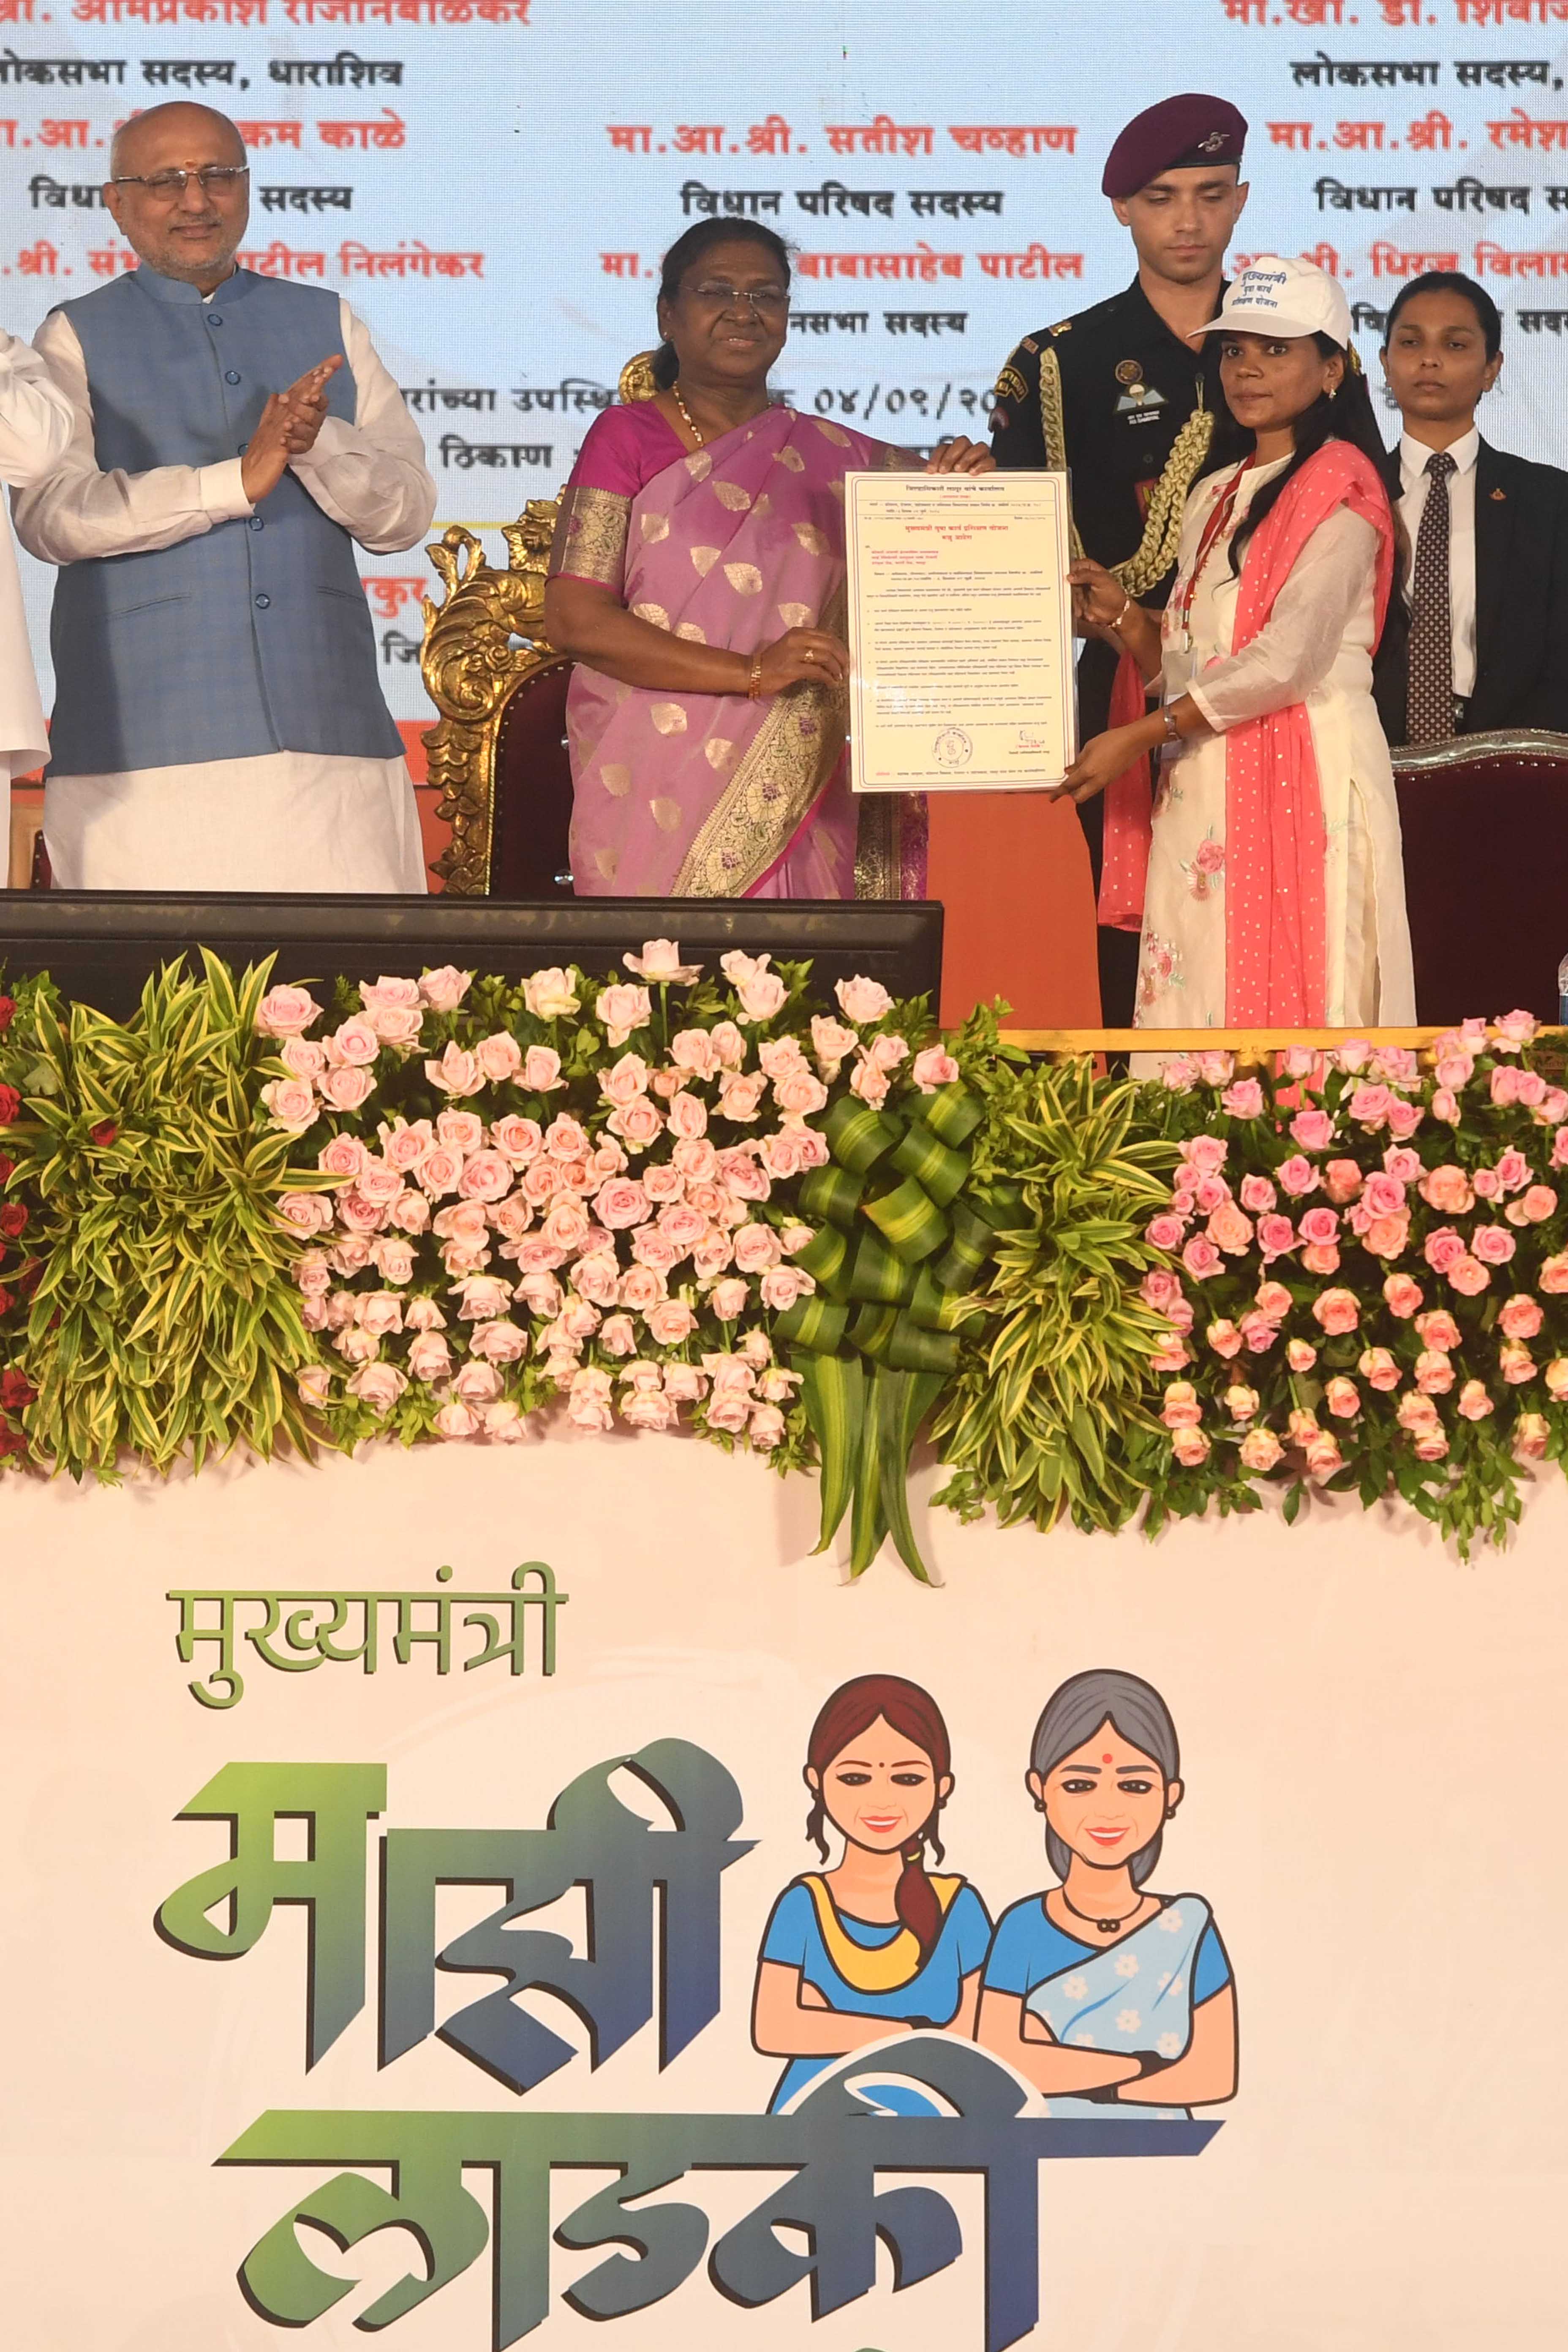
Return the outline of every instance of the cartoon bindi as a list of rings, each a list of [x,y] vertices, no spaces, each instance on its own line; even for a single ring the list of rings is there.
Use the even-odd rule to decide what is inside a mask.
[[[1110,1752],[1107,1752],[1102,1755],[1102,1763],[1109,1765],[1113,1761]]]

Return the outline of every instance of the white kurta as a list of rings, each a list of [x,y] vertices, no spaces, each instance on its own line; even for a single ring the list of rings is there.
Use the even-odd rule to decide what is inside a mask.
[[[115,773],[47,778],[44,834],[56,884],[75,888],[422,893],[427,887],[414,791],[405,761],[283,752]],[[13,499],[17,533],[31,553],[56,564],[167,547],[253,511],[243,488],[239,457],[199,467],[170,466],[134,475],[98,469],[86,371],[78,335],[64,313],[51,313],[34,340],[73,413],[69,448],[47,478]],[[357,390],[354,422],[328,415],[311,450],[291,460],[292,469],[323,510],[373,553],[396,552],[414,544],[428,528],[437,501],[418,429],[361,321],[344,302],[339,310],[343,345]]]
[[[1255,493],[1285,462],[1245,472],[1232,523],[1212,548],[1191,600],[1189,646],[1182,615],[1205,525],[1233,477],[1227,470],[1199,484],[1187,502],[1174,590],[1163,620],[1163,687],[1167,703],[1189,691],[1215,733],[1166,757],[1157,792],[1144,911],[1135,1022],[1141,1027],[1221,1027],[1226,1023],[1226,729],[1299,702],[1305,704],[1317,762],[1325,828],[1326,1021],[1331,1025],[1408,1024],[1415,1016],[1397,809],[1390,757],[1372,696],[1376,533],[1368,521],[1342,507],[1312,532],[1259,635],[1237,656],[1230,651],[1240,584],[1229,567],[1230,542]]]
[[[49,472],[64,456],[72,430],[72,410],[37,352],[0,329],[0,480],[15,488],[26,487]],[[28,636],[17,564],[10,530],[0,518],[0,775],[8,780],[41,767],[47,756],[47,738]]]

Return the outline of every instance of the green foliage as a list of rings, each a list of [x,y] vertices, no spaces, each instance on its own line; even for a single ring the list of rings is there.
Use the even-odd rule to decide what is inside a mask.
[[[307,1450],[311,1441],[291,1376],[316,1355],[290,1274],[298,1245],[277,1218],[278,1196],[321,1181],[288,1164],[293,1139],[267,1124],[258,1106],[260,1082],[281,1070],[253,1024],[269,966],[234,976],[205,950],[205,979],[195,982],[175,966],[150,980],[134,1020],[122,1025],[80,1003],[65,1010],[47,986],[32,991],[6,1043],[24,1103],[5,1142],[16,1161],[9,1192],[35,1202],[26,1238],[40,1265],[13,1349],[37,1394],[25,1419],[29,1455],[74,1475],[112,1478],[123,1449],[163,1473],[188,1449],[195,1462],[241,1444],[267,1456],[284,1440]]]
[[[1021,1069],[998,1061],[985,1087],[990,1117],[975,1145],[974,1173],[1022,1186],[1023,1213],[997,1236],[994,1278],[978,1301],[983,1318],[965,1332],[958,1372],[938,1406],[931,1433],[954,1475],[936,1498],[970,1518],[991,1504],[1005,1525],[1027,1520],[1045,1530],[1067,1514],[1083,1528],[1115,1528],[1132,1517],[1144,1496],[1131,1451],[1138,1437],[1163,1438],[1151,1413],[1150,1357],[1166,1328],[1137,1297],[1141,1276],[1163,1260],[1142,1238],[1142,1226],[1167,1202],[1175,1150],[1164,1139],[1136,1134],[1140,1090],[1131,1083],[1097,1083],[1087,1061],[1055,1068]]]

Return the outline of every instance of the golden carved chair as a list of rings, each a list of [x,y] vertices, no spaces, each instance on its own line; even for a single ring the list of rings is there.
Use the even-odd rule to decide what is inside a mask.
[[[504,528],[510,561],[504,572],[490,565],[475,533],[454,523],[427,551],[445,588],[444,602],[425,598],[422,677],[441,719],[425,735],[429,781],[443,792],[437,814],[452,824],[452,840],[435,865],[449,893],[533,900],[559,899],[573,896],[568,842],[573,790],[565,741],[565,702],[572,666],[544,636],[543,607],[548,562],[561,494],[552,500],[531,500],[516,522]],[[652,397],[651,353],[638,353],[621,373],[617,394],[623,402]]]

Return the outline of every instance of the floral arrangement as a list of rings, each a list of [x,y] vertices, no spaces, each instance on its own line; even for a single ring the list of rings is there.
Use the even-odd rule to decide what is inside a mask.
[[[1148,1223],[1145,1236],[1167,1261],[1142,1276],[1142,1298],[1167,1320],[1167,1337],[1154,1358],[1171,1467],[1155,1513],[1248,1506],[1255,1479],[1286,1480],[1292,1517],[1309,1488],[1355,1489],[1368,1504],[1393,1490],[1466,1549],[1479,1531],[1497,1534],[1518,1514],[1520,1476],[1531,1463],[1568,1454],[1568,1216],[1561,1173],[1568,1165],[1568,1092],[1536,1064],[1537,1023],[1520,1012],[1489,1026],[1476,1020],[1441,1036],[1425,1073],[1413,1053],[1348,1042],[1324,1060],[1304,1050],[1281,1054],[1276,1073],[1237,1076],[1229,1054],[1205,1054],[1166,1066],[1163,1124],[1182,1152],[1168,1200]]]
[[[675,942],[655,940],[626,961],[634,978],[599,982],[555,967],[514,986],[449,969],[342,992],[331,1020],[302,989],[272,989],[257,1013],[283,1067],[261,1090],[268,1116],[313,1159],[321,1186],[286,1194],[279,1206],[302,1243],[293,1271],[321,1357],[300,1375],[300,1394],[343,1444],[373,1433],[510,1444],[540,1404],[559,1394],[577,1427],[666,1430],[679,1423],[799,1465],[813,1455],[800,1381],[776,1344],[781,1323],[817,1286],[800,1260],[816,1233],[795,1204],[801,1178],[831,1159],[818,1118],[837,1097],[872,1109],[956,1082],[960,1066],[942,1045],[910,1046],[927,1017],[864,977],[837,983],[836,1013],[800,1013],[807,970],[735,951],[721,958],[721,986],[680,961]]]
[[[937,1040],[922,1002],[896,1003],[872,980],[841,981],[828,1010],[809,997],[809,967],[733,952],[709,976],[657,940],[613,977],[551,968],[519,984],[447,969],[312,995],[206,960],[204,978],[160,974],[129,1024],[59,1003],[47,980],[0,994],[0,1462],[110,1476],[129,1453],[157,1468],[215,1447],[351,1446],[363,1439],[512,1444],[547,1405],[586,1431],[689,1431],[821,1475],[823,1543],[850,1513],[852,1569],[867,1566],[885,1535],[924,1573],[903,1489],[923,1430],[952,1474],[938,1499],[958,1512],[1095,1528],[1256,1507],[1273,1485],[1291,1518],[1316,1491],[1401,1497],[1458,1546],[1507,1534],[1531,1465],[1568,1457],[1568,1092],[1531,1017],[1469,1023],[1440,1038],[1433,1062],[1361,1043],[1242,1073],[1218,1050],[1171,1063],[1159,1087],[1096,1079],[1087,1064],[1039,1069],[999,1043],[994,1008]]]

